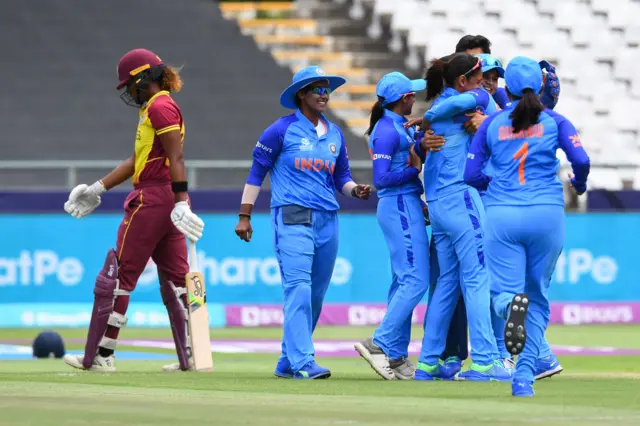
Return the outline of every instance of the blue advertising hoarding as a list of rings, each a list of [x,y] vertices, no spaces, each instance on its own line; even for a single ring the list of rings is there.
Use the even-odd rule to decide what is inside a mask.
[[[62,214],[27,215],[0,215],[3,242],[0,252],[0,326],[9,326],[10,309],[27,309],[35,304],[58,304],[47,307],[47,313],[59,309],[72,317],[74,308],[59,304],[92,304],[95,275],[101,268],[108,249],[114,246],[121,215],[97,214],[78,220]],[[567,214],[567,233],[565,247],[557,266],[551,288],[551,300],[557,302],[597,302],[640,301],[640,291],[634,271],[638,256],[635,250],[636,235],[640,235],[640,214]],[[250,244],[239,240],[234,232],[237,216],[230,214],[204,214],[205,235],[198,244],[199,265],[206,278],[209,304],[279,304],[282,299],[279,271],[273,248],[272,230],[269,214],[255,214],[253,221],[254,234]],[[385,303],[391,275],[387,249],[374,214],[344,213],[340,217],[340,244],[339,255],[326,301],[330,303]],[[146,326],[154,312],[164,312],[160,297],[155,267],[150,260],[132,296],[132,309],[139,303],[139,323]],[[221,323],[216,310],[212,316],[212,324]],[[10,308],[5,304],[20,304]]]

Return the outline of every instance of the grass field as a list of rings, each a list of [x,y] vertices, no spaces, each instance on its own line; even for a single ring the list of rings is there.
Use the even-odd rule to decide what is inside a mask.
[[[536,396],[532,399],[517,399],[510,396],[510,383],[423,382],[383,381],[359,358],[318,358],[319,363],[331,369],[333,374],[328,381],[296,381],[272,377],[276,354],[218,354],[214,356],[215,373],[162,373],[159,368],[168,361],[117,361],[118,372],[111,374],[85,372],[72,369],[59,360],[0,361],[0,425],[170,425],[183,424],[242,425],[483,425],[509,424],[574,425],[640,425],[640,356],[561,356],[560,360],[566,370],[558,376],[536,383]],[[554,326],[547,332],[551,345],[605,346],[640,349],[640,326],[594,326],[564,327]],[[277,339],[282,335],[280,329],[212,329],[212,339]],[[372,328],[330,327],[317,329],[316,339],[357,340],[371,334]],[[169,330],[141,329],[125,329],[120,336],[125,339],[170,338]],[[0,343],[20,339],[33,339],[39,330],[3,329],[0,333]],[[84,338],[85,330],[59,329],[65,339]],[[82,344],[67,344],[68,349],[80,349]],[[413,339],[420,339],[422,332],[416,328]],[[173,352],[155,348],[154,352]]]

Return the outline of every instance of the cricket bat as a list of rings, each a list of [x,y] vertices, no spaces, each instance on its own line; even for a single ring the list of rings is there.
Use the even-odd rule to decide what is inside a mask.
[[[186,284],[188,308],[188,320],[189,338],[194,364],[195,371],[212,371],[213,367],[208,311],[206,301],[206,289],[203,274],[199,272],[197,262],[196,243],[187,239],[189,246],[189,273],[185,276]]]

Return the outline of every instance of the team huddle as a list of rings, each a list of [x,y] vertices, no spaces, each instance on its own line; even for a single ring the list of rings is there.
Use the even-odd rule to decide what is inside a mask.
[[[423,79],[411,80],[398,71],[380,78],[367,135],[378,199],[377,218],[389,251],[392,270],[386,315],[373,335],[354,345],[355,349],[383,379],[418,380],[511,381],[513,396],[533,396],[534,381],[563,371],[544,337],[550,314],[547,287],[564,242],[564,198],[556,151],[562,148],[572,166],[570,181],[577,194],[585,193],[590,161],[570,120],[553,111],[560,93],[555,69],[547,62],[516,56],[505,68],[491,53],[489,40],[481,36],[464,36],[453,54],[432,60]],[[119,167],[91,186],[80,185],[71,192],[64,209],[75,218],[85,217],[98,207],[102,193],[133,177],[134,189],[125,203],[125,216],[119,229],[116,250],[109,250],[104,268],[96,279],[94,307],[84,356],[65,356],[65,362],[78,369],[115,371],[115,352],[119,330],[126,325],[129,297],[149,258],[157,263],[162,298],[168,312],[179,362],[165,367],[168,371],[194,369],[184,277],[189,271],[186,239],[195,244],[202,235],[204,222],[191,211],[183,153],[184,127],[181,111],[169,94],[181,88],[180,75],[149,50],[137,49],[124,55],[117,68],[124,102],[141,109],[134,154]],[[253,151],[253,163],[244,189],[235,233],[247,243],[252,237],[251,214],[267,173],[271,181],[271,216],[275,250],[281,272],[284,300],[283,349],[273,374],[281,378],[318,379],[331,377],[330,370],[317,364],[312,338],[333,272],[339,244],[337,194],[367,200],[372,186],[353,182],[343,131],[324,116],[332,92],[347,82],[343,77],[326,75],[319,66],[311,66],[298,71],[280,97],[281,106],[295,111],[265,128]],[[427,294],[428,303],[421,351],[417,365],[408,359],[412,312]],[[417,94],[424,91],[431,107],[420,118],[410,119]],[[463,362],[467,359],[470,340],[470,369],[462,371]],[[506,88],[497,87],[502,78]]]

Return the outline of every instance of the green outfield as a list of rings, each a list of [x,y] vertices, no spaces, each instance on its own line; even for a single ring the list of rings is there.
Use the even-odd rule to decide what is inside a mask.
[[[565,371],[558,376],[536,383],[536,396],[532,399],[511,398],[509,383],[419,382],[383,381],[359,358],[319,358],[318,362],[332,370],[333,376],[325,381],[297,381],[274,378],[272,372],[277,357],[273,354],[225,354],[215,353],[213,373],[162,373],[159,368],[168,361],[117,361],[118,372],[111,374],[91,373],[71,369],[60,360],[0,361],[0,425],[170,425],[183,424],[242,425],[481,425],[510,424],[573,425],[640,425],[640,356],[559,356]],[[549,329],[548,337],[551,345],[608,346],[615,348],[640,349],[640,326],[594,326],[562,327],[556,326]],[[282,335],[280,329],[212,329],[212,339],[277,339]],[[357,327],[327,327],[316,330],[317,339],[356,340],[371,334],[372,328]],[[171,338],[168,330],[129,329],[122,331],[121,339]],[[39,330],[0,330],[0,343],[34,338]],[[84,338],[85,330],[58,329],[65,339]],[[172,354],[172,350],[137,348],[141,351]],[[81,343],[69,343],[67,349],[81,349]],[[421,338],[421,330],[415,329],[414,339]],[[129,346],[119,350],[135,350]]]

